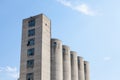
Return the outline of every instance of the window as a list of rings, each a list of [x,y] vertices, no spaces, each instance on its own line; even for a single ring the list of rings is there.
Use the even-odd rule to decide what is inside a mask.
[[[71,64],[72,66],[74,62],[73,61],[73,54],[70,54],[71,58]]]
[[[55,42],[53,42],[53,46],[56,46],[58,44]]]
[[[33,73],[28,73],[26,77],[26,80],[34,80],[34,76]]]
[[[32,30],[28,30],[28,36],[31,37],[29,36],[34,36],[35,34],[35,29],[30,29]]]
[[[72,60],[73,58],[73,54],[70,54],[71,58]]]
[[[78,65],[80,62],[80,60],[78,56]]]
[[[31,27],[35,26],[35,19],[32,19],[34,20],[30,20],[28,23],[28,26]]]
[[[35,44],[35,39],[33,38],[34,39],[29,39],[27,45],[27,46],[31,46]]]
[[[63,47],[63,53],[65,53],[65,49]]]
[[[32,49],[28,49],[27,54],[29,56],[33,56],[34,54],[34,48],[30,48]]]
[[[27,63],[27,68],[33,68],[34,66],[34,60],[28,60]]]
[[[47,23],[45,23],[45,26],[47,26]]]
[[[86,73],[86,64],[84,64],[84,70]]]

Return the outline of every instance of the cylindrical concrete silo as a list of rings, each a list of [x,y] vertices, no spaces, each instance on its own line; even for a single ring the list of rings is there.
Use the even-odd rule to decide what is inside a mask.
[[[84,70],[85,76],[85,80],[90,80],[90,76],[89,67],[89,62],[88,61],[84,61]]]
[[[60,40],[56,39],[52,39],[51,42],[51,80],[63,80],[63,61],[62,48],[62,42]]]
[[[77,53],[73,51],[69,52],[71,53],[71,80],[78,80],[78,66],[77,57]]]
[[[84,61],[82,57],[78,56],[78,80],[85,80],[84,69]]]
[[[71,66],[70,53],[70,48],[68,46],[64,45],[62,46],[63,58],[63,80],[71,80]]]

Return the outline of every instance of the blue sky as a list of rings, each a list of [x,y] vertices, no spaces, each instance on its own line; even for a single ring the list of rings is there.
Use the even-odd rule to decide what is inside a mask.
[[[78,52],[78,55],[84,57],[84,59],[90,62],[90,73],[91,79],[89,80],[120,80],[119,73],[120,75],[120,62],[119,64],[120,58],[119,59],[120,53],[120,8],[119,10],[120,5],[120,1],[118,0],[33,0],[0,0],[0,7],[1,27],[0,32],[1,36],[0,43],[1,41],[0,51],[1,49],[0,64],[0,80],[16,80],[18,76],[19,72],[20,61],[21,37],[22,19],[42,13],[46,15],[51,19],[52,23],[52,37],[62,40],[63,44],[68,45],[70,46],[71,50]]]

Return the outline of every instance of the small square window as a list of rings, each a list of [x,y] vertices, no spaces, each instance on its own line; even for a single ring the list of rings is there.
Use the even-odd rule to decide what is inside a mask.
[[[45,26],[47,26],[47,23],[45,23]]]
[[[71,58],[72,60],[73,58],[73,54],[70,54]]]
[[[53,42],[53,46],[56,46],[58,44],[55,42]]]
[[[80,63],[80,59],[78,57],[78,63]]]
[[[30,20],[28,23],[28,26],[31,27],[35,26],[35,19],[32,19],[34,20]]]
[[[31,37],[29,36],[34,36],[35,34],[35,29],[30,29],[32,30],[28,30],[28,36]]]
[[[34,60],[28,60],[27,63],[27,68],[33,68],[34,66]]]
[[[34,80],[34,76],[33,73],[28,73],[26,76],[26,80]]]
[[[35,44],[35,39],[33,38],[34,39],[29,39],[27,45],[27,46],[31,46]]]
[[[86,73],[86,64],[84,64],[84,70]]]
[[[27,54],[29,56],[33,56],[34,54],[34,48],[30,48],[32,49],[28,49]]]
[[[65,53],[65,49],[63,47],[63,53]]]

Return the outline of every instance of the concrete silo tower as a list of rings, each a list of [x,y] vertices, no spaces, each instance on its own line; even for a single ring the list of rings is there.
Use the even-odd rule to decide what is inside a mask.
[[[78,80],[85,80],[84,69],[84,61],[82,57],[78,56]]]
[[[62,46],[63,58],[63,80],[71,80],[71,66],[70,53],[70,48],[68,46],[64,45]]]
[[[78,80],[78,64],[77,57],[77,53],[73,51],[69,52],[71,53],[71,80]]]
[[[90,80],[90,76],[89,67],[89,62],[88,61],[84,61],[84,70],[85,76],[85,80]]]
[[[60,40],[56,39],[52,39],[51,42],[51,80],[63,80],[63,61],[62,48],[62,42]]]

